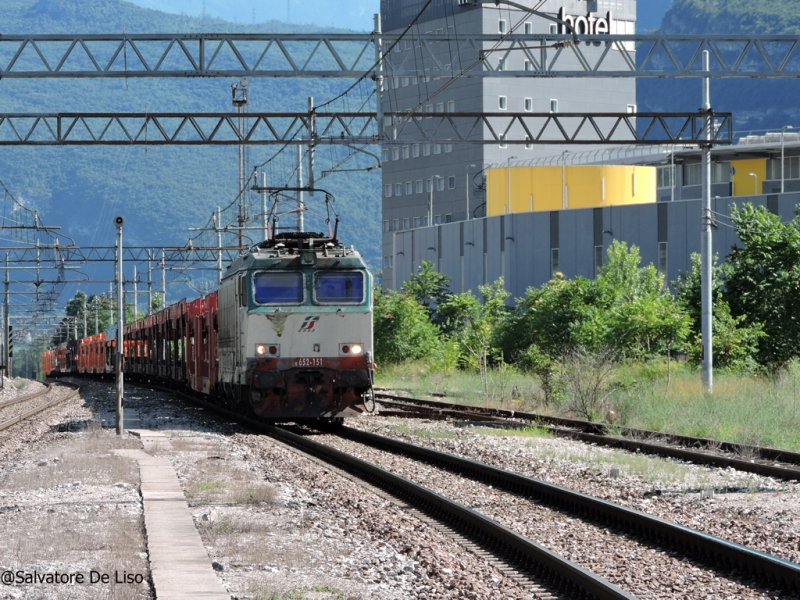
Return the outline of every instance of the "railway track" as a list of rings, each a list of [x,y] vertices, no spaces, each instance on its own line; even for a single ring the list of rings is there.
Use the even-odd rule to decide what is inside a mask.
[[[5,414],[10,407],[23,408],[18,405],[24,404],[50,394],[57,388],[51,383],[45,383],[46,388],[35,393],[0,403],[0,431],[4,431],[17,424],[41,412],[62,402],[72,398],[80,393],[80,387],[74,384],[63,382],[66,385],[74,388],[72,392],[46,401],[38,404],[32,408],[25,407],[22,411],[16,410],[16,414],[10,417]]]
[[[735,543],[593,497],[482,463],[382,436],[346,427],[338,433],[342,438],[425,462],[460,475],[536,501],[581,520],[599,524],[622,535],[635,537],[651,547],[666,548],[705,565],[711,570],[726,574],[735,573],[738,579],[753,582],[770,589],[779,589],[789,594],[800,595],[800,565]],[[277,440],[391,495],[445,526],[445,530],[480,556],[493,557],[512,568],[514,576],[528,578],[540,598],[634,598],[627,593],[587,570],[570,562],[484,515],[405,478],[335,448],[283,427],[278,427],[243,417],[190,395],[155,386],[145,386],[176,394],[252,429],[265,433]]]
[[[380,410],[380,415],[407,418],[476,420],[491,423],[515,424],[526,423],[544,427],[557,436],[617,448],[722,468],[731,468],[764,476],[787,480],[800,481],[800,453],[696,437],[669,434],[633,428],[610,426],[598,423],[518,411],[461,405],[376,392],[376,402],[389,410]]]
[[[704,564],[710,569],[725,574],[735,571],[767,588],[778,588],[792,595],[800,594],[800,565],[622,506],[486,464],[402,441],[346,427],[338,433],[343,438],[381,450],[415,459],[436,467],[540,503],[563,513],[585,521],[593,522],[618,533],[636,538],[653,547],[670,550]]]
[[[603,579],[479,513],[396,474],[287,429],[247,418],[186,393],[158,386],[138,383],[136,385],[176,395],[256,431],[263,433],[300,452],[347,474],[385,493],[441,525],[440,529],[483,558],[492,562],[505,574],[519,581],[526,580],[529,591],[542,600],[559,599],[636,600],[634,597]]]

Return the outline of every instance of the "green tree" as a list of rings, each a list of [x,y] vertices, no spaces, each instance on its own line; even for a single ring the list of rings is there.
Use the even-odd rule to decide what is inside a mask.
[[[413,298],[427,309],[432,316],[435,314],[436,307],[446,301],[449,295],[449,291],[450,277],[436,271],[433,264],[423,260],[417,272],[413,274],[410,280],[405,282],[402,291]]]
[[[510,295],[504,288],[504,282],[502,278],[487,286],[478,286],[484,300],[482,304],[472,293],[453,294],[439,306],[439,314],[445,331],[458,341],[462,362],[479,370],[484,393],[488,392],[488,365],[502,357],[501,349],[495,343],[500,324],[507,318],[509,311],[505,302]]]
[[[800,214],[784,225],[779,217],[762,208],[748,204],[740,208],[733,207],[731,218],[742,245],[733,248],[724,271],[724,298],[730,306],[732,317],[744,317],[743,325],[761,326],[765,334],[758,339],[758,362],[773,371],[779,370],[800,354]]]
[[[376,361],[380,364],[395,364],[408,360],[413,360],[431,357],[438,351],[441,342],[438,328],[431,323],[428,311],[412,297],[398,292],[383,293],[377,288],[374,299],[374,332]]]

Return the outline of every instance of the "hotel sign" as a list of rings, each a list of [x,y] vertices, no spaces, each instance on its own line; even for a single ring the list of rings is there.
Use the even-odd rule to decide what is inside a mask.
[[[578,35],[596,35],[611,34],[613,19],[611,11],[607,12],[606,17],[597,17],[589,13],[585,16],[567,16],[562,6],[558,14],[559,19],[573,27],[575,31]],[[571,33],[562,22],[559,26],[559,33],[565,35]]]

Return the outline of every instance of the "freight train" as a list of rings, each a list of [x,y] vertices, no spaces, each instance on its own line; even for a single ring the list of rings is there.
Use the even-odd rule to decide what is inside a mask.
[[[277,421],[323,420],[340,422],[342,418],[361,414],[371,398],[374,402],[374,381],[372,277],[358,251],[340,244],[335,235],[308,233],[282,233],[254,247],[230,264],[216,292],[191,302],[183,301],[124,327],[124,370],[126,381],[149,383],[183,390],[200,395],[242,413]],[[50,376],[113,377],[116,339],[114,327],[109,332],[62,344],[42,353],[43,372]]]

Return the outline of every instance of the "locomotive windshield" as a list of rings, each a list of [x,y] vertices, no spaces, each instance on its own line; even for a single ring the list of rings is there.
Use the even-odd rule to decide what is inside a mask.
[[[352,271],[354,272],[317,272],[315,276],[315,299],[318,304],[361,304],[364,299],[364,277],[362,272]]]
[[[303,275],[299,272],[262,272],[254,275],[255,301],[260,304],[302,304],[304,298],[303,287]]]

